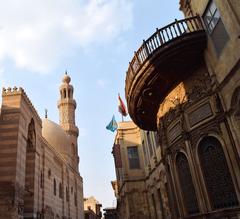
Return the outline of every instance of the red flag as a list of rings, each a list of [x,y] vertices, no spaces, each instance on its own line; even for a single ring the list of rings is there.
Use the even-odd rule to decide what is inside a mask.
[[[120,113],[124,116],[127,116],[128,112],[127,114],[127,109],[122,100],[119,94],[118,93],[118,98],[119,102],[118,109]]]

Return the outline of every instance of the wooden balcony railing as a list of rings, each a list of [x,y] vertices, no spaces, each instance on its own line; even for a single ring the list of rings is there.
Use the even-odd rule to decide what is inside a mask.
[[[186,34],[204,29],[201,20],[199,16],[195,16],[193,17],[187,18],[180,20],[176,20],[172,23],[160,29],[157,29],[155,33],[149,38],[145,41],[143,41],[143,43],[139,49],[134,53],[134,56],[132,60],[129,64],[129,67],[127,73],[126,80],[128,80],[128,85],[130,85],[132,80],[134,76],[144,64],[159,48],[163,47],[176,38],[177,38]],[[125,88],[128,90],[128,87]]]

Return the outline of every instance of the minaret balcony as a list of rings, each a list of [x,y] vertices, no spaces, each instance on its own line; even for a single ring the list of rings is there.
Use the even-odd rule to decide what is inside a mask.
[[[206,47],[207,41],[207,37],[202,23],[200,17],[195,16],[174,22],[156,31],[150,38],[145,41],[134,55],[133,60],[129,63],[129,67],[126,76],[126,81],[125,92],[129,113],[134,122],[141,128],[147,130],[157,130],[156,117],[159,106],[169,92],[179,83],[191,75],[194,70],[198,68],[203,61],[203,52]]]

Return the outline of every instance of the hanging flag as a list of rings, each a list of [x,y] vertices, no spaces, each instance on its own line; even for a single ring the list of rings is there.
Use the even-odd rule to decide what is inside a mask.
[[[113,115],[112,119],[108,125],[106,126],[106,130],[107,129],[113,132],[118,128],[118,125],[115,119],[115,116]]]
[[[127,114],[127,109],[120,96],[120,94],[118,94],[118,98],[119,102],[118,108],[119,112],[123,115],[121,116],[127,116],[128,112]]]

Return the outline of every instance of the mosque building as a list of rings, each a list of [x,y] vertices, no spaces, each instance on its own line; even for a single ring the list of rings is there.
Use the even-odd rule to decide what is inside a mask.
[[[51,219],[55,218],[74,219],[83,219],[83,181],[79,171],[79,161],[77,140],[79,132],[78,128],[75,123],[75,116],[76,102],[73,97],[73,87],[70,83],[71,79],[66,73],[63,78],[60,88],[60,99],[58,103],[60,125],[47,118],[41,119],[30,100],[22,88],[3,88],[2,97],[2,105],[0,113],[0,218],[38,218]]]

